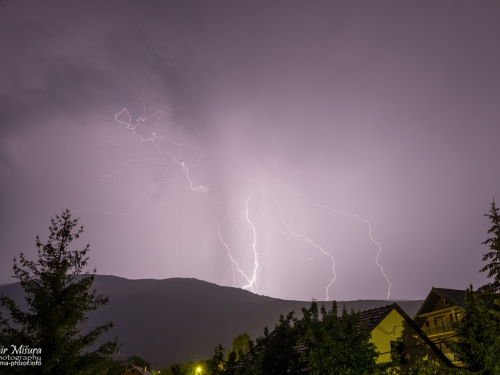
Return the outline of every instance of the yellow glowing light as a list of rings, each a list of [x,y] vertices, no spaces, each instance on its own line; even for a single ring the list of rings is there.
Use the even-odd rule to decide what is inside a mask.
[[[201,368],[199,366],[196,370],[197,373],[200,373],[201,372]]]

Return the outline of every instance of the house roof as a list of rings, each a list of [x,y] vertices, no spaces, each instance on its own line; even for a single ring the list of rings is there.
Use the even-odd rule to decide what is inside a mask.
[[[381,307],[363,311],[360,312],[360,319],[358,327],[365,325],[365,330],[371,331],[391,312],[396,304],[391,304],[393,305],[388,305]]]
[[[129,373],[129,371],[133,370],[137,371],[138,374],[145,375],[151,375],[151,373],[144,368],[138,367],[139,366],[132,365],[130,369],[126,372]]]
[[[444,298],[448,300],[451,304],[465,310],[465,290],[459,290],[443,288],[437,288],[433,287],[419,309],[415,315],[414,320],[420,321],[417,316],[429,313],[434,309],[440,298]]]
[[[434,288],[433,286],[432,290],[461,308],[465,308],[465,290],[461,290],[442,288]]]
[[[392,311],[395,310],[400,314],[409,326],[413,328],[413,329],[429,347],[432,350],[439,356],[448,367],[455,367],[452,363],[437,347],[408,315],[404,311],[397,303],[393,303],[393,304],[360,312],[360,320],[357,327],[360,328],[364,325],[366,330],[370,332]],[[302,344],[295,347],[296,351],[300,353],[307,350],[307,345]],[[241,361],[233,368],[237,368],[243,366]],[[250,354],[249,352],[244,356],[248,357]],[[274,334],[273,330],[270,335]]]
[[[396,302],[391,305],[385,306],[390,308],[386,315],[394,309],[401,315],[409,326],[413,328],[413,329],[429,347],[432,350],[439,356],[448,367],[456,367],[452,363],[443,353],[428,337],[421,329],[401,308]],[[379,322],[384,318],[382,317]],[[372,329],[379,323],[377,323]]]

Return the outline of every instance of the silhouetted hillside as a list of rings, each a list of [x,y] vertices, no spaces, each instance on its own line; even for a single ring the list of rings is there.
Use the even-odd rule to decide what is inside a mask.
[[[109,320],[113,321],[114,327],[103,339],[117,337],[122,342],[121,355],[125,357],[134,354],[139,355],[152,363],[153,367],[161,367],[167,364],[212,357],[214,347],[220,343],[229,348],[235,335],[246,332],[254,339],[262,334],[264,326],[274,327],[280,315],[293,310],[300,316],[300,308],[310,306],[310,301],[290,301],[261,296],[242,289],[220,286],[196,279],[182,278],[175,278],[163,280],[133,280],[112,276],[96,276],[94,284],[99,294],[110,297],[110,301],[107,305],[92,313],[87,326],[94,326]],[[345,304],[349,310],[351,308],[363,310],[386,305],[393,301],[360,300],[339,303],[339,310]],[[24,305],[20,283],[0,286],[0,293],[7,295]],[[422,301],[400,301],[400,305],[411,317],[415,314]]]

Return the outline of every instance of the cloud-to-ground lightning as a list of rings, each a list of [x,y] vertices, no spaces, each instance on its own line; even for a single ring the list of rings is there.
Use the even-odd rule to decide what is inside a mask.
[[[249,216],[249,212],[248,203],[250,198],[249,196],[245,203],[245,216],[247,221],[252,229],[253,237],[252,248],[254,255],[254,264],[253,273],[252,277],[247,285],[243,286],[244,289],[250,288],[254,293],[258,290],[256,282],[257,272],[259,264],[258,263],[258,255],[256,247],[257,243],[257,235],[255,227],[252,223]],[[253,289],[255,285],[255,290]]]
[[[279,221],[286,229],[286,232],[282,230],[280,226],[278,226],[274,218],[270,209],[262,203],[265,208],[267,213],[275,228],[283,234],[286,235],[290,235],[301,239],[305,241],[321,252],[324,255],[331,259],[332,265],[332,270],[333,276],[330,282],[327,286],[325,291],[326,297],[326,301],[330,300],[329,290],[332,285],[336,280],[337,276],[335,269],[335,260],[333,256],[329,253],[324,250],[322,246],[319,245],[310,238],[302,234],[297,233],[291,229],[287,223],[284,219],[281,209],[278,204],[279,216],[280,216]]]
[[[272,196],[278,188],[284,186],[291,190],[297,198],[304,198],[311,207],[321,208],[344,216],[354,218],[368,226],[368,235],[371,241],[379,249],[374,260],[388,284],[387,298],[389,299],[392,284],[379,261],[383,246],[374,239],[370,222],[355,214],[343,212],[316,202],[306,194],[294,192],[288,185],[287,179],[298,178],[301,172],[295,171],[278,178],[269,178],[269,174],[261,175],[245,165],[245,161],[235,157],[222,142],[216,142],[218,155],[222,155],[224,159],[233,160],[238,166],[234,175],[247,184],[245,198],[237,198],[241,192],[230,191],[222,200],[211,195],[217,196],[217,186],[209,187],[197,178],[194,171],[198,168],[203,169],[207,154],[206,143],[201,146],[178,141],[168,132],[169,128],[163,124],[169,120],[169,113],[183,108],[166,106],[148,115],[145,99],[140,98],[143,113],[135,121],[127,109],[122,109],[114,115],[114,120],[127,134],[119,140],[112,139],[102,140],[92,146],[97,148],[106,143],[106,147],[101,153],[112,170],[100,176],[101,183],[117,177],[136,165],[154,164],[162,171],[155,182],[145,186],[140,194],[133,199],[127,210],[108,209],[101,207],[75,210],[75,212],[98,212],[109,214],[132,215],[147,195],[163,185],[169,185],[175,188],[181,198],[194,208],[203,227],[213,236],[217,236],[221,247],[225,250],[230,263],[232,274],[232,285],[257,293],[259,277],[266,278],[260,268],[261,254],[271,249],[258,245],[259,231],[264,230],[265,224],[258,224],[251,218],[258,215],[271,225],[266,228],[279,236],[287,236],[307,245],[308,251],[313,250],[311,260],[318,255],[326,256],[330,265],[331,278],[326,281],[325,294],[326,301],[331,298],[330,289],[337,280],[336,263],[333,253],[342,249],[335,249],[326,244],[320,244],[304,231],[291,225],[283,215],[282,204]],[[251,234],[251,241],[244,247],[239,242],[237,250],[225,237],[225,227],[236,205],[245,212],[243,217]],[[108,154],[109,148],[120,148],[127,142],[135,142],[147,147],[142,151],[118,161],[114,161]],[[226,208],[224,213],[219,213],[215,224],[207,221],[203,210],[194,198],[195,194],[206,201],[210,210],[214,210],[219,204]],[[261,213],[252,212],[249,206],[250,201],[260,203]],[[237,258],[249,251],[252,259],[250,265]],[[241,238],[248,238],[248,232]],[[289,252],[286,256],[295,256]],[[227,171],[230,176],[233,171]]]
[[[221,243],[226,249],[231,263],[231,267],[233,275],[233,287],[236,286],[236,273],[234,268],[236,265],[236,270],[245,278],[251,288],[255,282],[256,276],[256,271],[252,278],[248,277],[245,273],[239,266],[237,261],[233,258],[231,250],[228,244],[224,240],[223,236],[221,232],[221,229],[230,214],[231,208],[236,200],[233,200],[230,204],[228,208],[227,213],[223,218],[221,222],[218,226],[217,233]],[[254,232],[255,237],[255,229],[252,225]],[[247,207],[248,210],[248,206]]]
[[[379,258],[381,254],[382,250],[381,244],[376,241],[373,237],[372,232],[372,227],[369,221],[362,218],[355,214],[342,212],[342,211],[335,209],[325,205],[317,204],[313,199],[302,193],[294,193],[302,196],[306,199],[313,205],[336,213],[347,217],[351,217],[355,218],[359,221],[365,223],[368,227],[368,234],[373,244],[377,246],[378,248],[377,254],[375,258],[375,263],[380,269],[381,273],[387,282],[388,286],[387,299],[390,298],[392,283],[384,271],[383,266],[379,262]]]

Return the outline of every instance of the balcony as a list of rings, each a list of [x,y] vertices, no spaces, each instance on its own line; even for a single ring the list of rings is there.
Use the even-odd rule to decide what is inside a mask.
[[[422,331],[428,336],[436,335],[451,332],[453,331],[453,328],[451,322],[447,321],[445,322],[444,322],[440,325],[436,326],[422,327]]]

